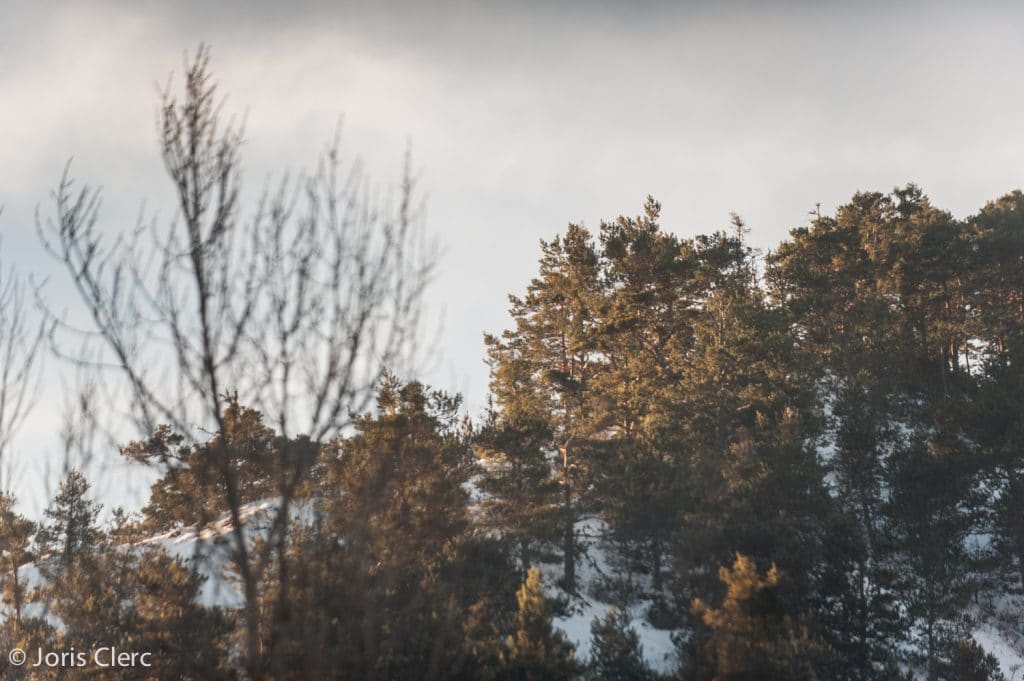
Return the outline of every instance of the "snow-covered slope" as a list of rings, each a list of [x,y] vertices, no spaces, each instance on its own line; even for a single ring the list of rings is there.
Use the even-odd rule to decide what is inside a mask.
[[[156,548],[182,560],[186,565],[193,566],[205,579],[199,595],[199,602],[207,607],[218,606],[228,608],[242,607],[243,601],[240,588],[228,570],[233,525],[229,516],[225,515],[201,531],[191,528],[177,530],[154,536],[136,543],[122,546],[123,550]],[[277,504],[277,500],[264,500],[245,505],[242,509],[241,514],[247,533],[263,533],[269,524]],[[20,567],[18,571],[19,582],[25,586],[31,600],[34,590],[43,585],[44,578],[36,564],[30,563]],[[52,625],[59,626],[61,622],[48,613],[44,603],[28,602],[22,614],[27,617],[45,617]],[[0,610],[0,622],[7,616]]]
[[[1024,600],[1021,596],[1004,594],[996,595],[989,594],[980,599],[970,614],[977,624],[972,633],[974,639],[982,648],[996,657],[1005,678],[1011,681],[1024,681]]]
[[[187,528],[154,536],[124,548],[158,548],[192,566],[206,578],[198,599],[203,605],[238,609],[244,602],[236,579],[228,570],[233,528],[230,517],[225,516],[201,531]],[[592,623],[617,605],[602,598],[608,578],[616,573],[603,544],[607,527],[598,519],[592,517],[581,520],[576,527],[578,537],[586,548],[578,560],[579,596],[569,599],[566,614],[555,619],[555,624],[576,647],[578,658],[585,660],[589,655]],[[999,596],[986,598],[971,613],[977,622],[972,636],[984,649],[996,656],[1007,681],[1024,681],[1024,597]],[[640,639],[645,660],[653,670],[670,673],[678,663],[673,631],[654,628],[645,616],[652,603],[650,598],[638,597],[624,607]],[[265,532],[276,511],[277,500],[264,500],[245,505],[242,514],[248,536],[260,536]],[[551,596],[565,598],[555,584],[561,575],[561,564],[549,563],[541,566]],[[30,592],[43,582],[38,566],[28,564],[19,568],[19,578]],[[47,613],[43,604],[37,602],[26,605],[25,616],[46,616],[55,626],[61,624]],[[649,584],[637,584],[636,593],[650,593]],[[296,509],[295,514],[300,517],[303,509]]]
[[[569,614],[555,619],[555,625],[565,632],[568,639],[575,645],[578,659],[588,659],[590,652],[592,622],[605,616],[608,611],[617,606],[599,598],[600,584],[616,573],[602,544],[607,527],[597,518],[587,518],[576,524],[576,535],[585,545],[585,552],[579,557],[577,570],[580,582],[579,597],[569,600]],[[674,631],[654,628],[647,620],[646,613],[652,602],[646,598],[638,598],[624,608],[631,620],[631,626],[637,633],[641,643],[644,659],[651,668],[659,672],[671,672],[678,664],[675,644],[672,639]],[[552,596],[558,597],[562,594],[553,584],[561,575],[561,565],[547,564],[543,570]]]

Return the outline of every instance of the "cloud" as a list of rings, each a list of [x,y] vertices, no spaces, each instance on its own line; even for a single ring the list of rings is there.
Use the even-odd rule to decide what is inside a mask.
[[[271,177],[310,166],[344,114],[343,147],[383,182],[395,178],[409,140],[429,199],[429,225],[447,249],[434,294],[447,319],[431,381],[466,392],[469,405],[481,405],[487,387],[480,332],[505,326],[505,294],[522,290],[535,267],[537,239],[550,237],[572,219],[588,223],[638,211],[649,192],[663,201],[666,226],[684,235],[723,227],[732,209],[744,214],[760,247],[775,245],[819,200],[827,211],[859,189],[883,189],[908,181],[919,182],[938,204],[963,216],[1021,181],[1023,91],[1014,85],[1024,63],[1024,46],[1015,34],[1023,10],[1013,6],[856,3],[448,3],[208,2],[176,3],[13,4],[0,27],[0,201],[6,208],[0,222],[8,257],[52,280],[48,292],[63,305],[74,305],[74,297],[36,241],[31,222],[70,155],[76,177],[104,187],[104,225],[112,234],[133,224],[143,202],[164,220],[173,216],[154,141],[157,91],[201,40],[213,47],[213,65],[227,99],[225,108],[247,119],[246,178],[253,193]]]

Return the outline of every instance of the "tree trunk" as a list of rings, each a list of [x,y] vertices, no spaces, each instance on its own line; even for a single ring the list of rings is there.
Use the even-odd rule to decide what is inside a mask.
[[[1005,467],[1007,477],[1011,503],[1011,517],[1010,521],[1021,584],[1021,588],[1024,589],[1024,495],[1024,485],[1014,469],[1013,462],[1008,462]]]
[[[246,666],[253,681],[259,681],[262,677],[262,662],[260,654],[258,596],[255,581],[251,579],[243,579],[245,607]]]
[[[659,596],[663,588],[662,575],[662,548],[660,538],[655,538],[652,543],[652,588]]]
[[[519,549],[522,568],[523,578],[525,580],[531,566],[531,562],[529,546],[529,541],[525,538],[520,540],[520,544]]]
[[[575,519],[572,504],[572,488],[570,470],[570,442],[562,448],[563,502],[563,574],[564,588],[571,594],[576,594]]]
[[[938,675],[937,668],[938,664],[937,657],[936,634],[935,630],[936,616],[933,610],[935,601],[934,585],[929,578],[927,591],[928,601],[930,605],[927,615],[926,634],[927,644],[926,648],[927,662],[927,677],[928,681],[938,681]]]
[[[19,630],[21,621],[22,601],[21,585],[19,581],[17,561],[12,560],[12,567],[11,572],[13,580],[13,594],[14,616],[14,630],[17,634]]]

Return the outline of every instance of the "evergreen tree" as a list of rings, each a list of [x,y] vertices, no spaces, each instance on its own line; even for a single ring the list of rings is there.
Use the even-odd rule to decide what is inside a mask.
[[[662,589],[663,556],[668,552],[678,526],[680,474],[684,470],[672,392],[680,379],[678,359],[686,355],[693,339],[693,325],[703,293],[701,278],[695,275],[699,265],[698,252],[690,241],[683,241],[664,231],[659,224],[661,205],[649,196],[641,216],[625,217],[600,225],[600,251],[604,296],[597,342],[607,365],[594,380],[608,424],[603,444],[595,453],[595,488],[603,517],[609,522],[616,545],[626,547],[625,560],[650,572],[653,590],[658,595]]]
[[[985,652],[973,639],[961,639],[957,644],[951,668],[948,677],[950,681],[1004,681],[997,658],[993,655]]]
[[[572,645],[567,642],[563,633],[553,628],[551,621],[551,611],[544,594],[540,571],[532,567],[517,594],[518,610],[512,634],[508,637],[503,666],[500,678],[509,681],[568,681],[578,678],[580,666],[575,659]]]
[[[228,641],[231,621],[218,609],[208,609],[197,602],[203,578],[159,548],[125,547],[103,542],[87,554],[81,554],[74,564],[55,577],[43,590],[43,598],[61,624],[53,643],[54,649],[93,651],[100,642],[123,651],[148,653],[147,662],[150,666],[106,669],[93,665],[64,671],[64,679],[151,679],[165,681],[230,679]]]
[[[512,329],[486,338],[493,402],[476,432],[460,419],[458,399],[389,376],[379,385],[377,407],[329,443],[281,435],[231,395],[219,397],[218,430],[200,444],[166,427],[125,448],[126,455],[161,468],[142,525],[120,512],[104,534],[83,476],[73,470],[61,486],[31,553],[32,525],[14,513],[12,497],[0,497],[4,603],[13,615],[0,630],[4,642],[86,647],[98,637],[162,651],[158,678],[198,678],[230,649],[245,650],[245,673],[254,679],[488,679],[651,678],[628,618],[617,610],[592,624],[593,657],[585,669],[557,629],[536,568],[561,553],[564,590],[605,600],[605,584],[580,582],[580,521],[601,529],[612,584],[629,586],[622,601],[644,595],[652,623],[680,629],[687,681],[824,678],[851,681],[909,678],[908,664],[933,679],[998,679],[998,666],[969,639],[969,598],[996,576],[1001,591],[1024,584],[1024,220],[1024,193],[1008,194],[962,222],[934,206],[912,184],[888,193],[860,192],[830,216],[816,214],[763,262],[745,240],[745,227],[684,239],[661,229],[659,204],[650,198],[641,215],[602,223],[597,239],[575,224],[542,247],[539,268],[523,297],[511,297]],[[149,531],[208,525],[226,513],[231,518],[230,565],[246,595],[229,644],[225,614],[195,605],[201,581],[187,566],[136,546]],[[37,555],[47,581],[38,594],[64,628],[21,616],[27,596],[16,568]],[[243,519],[244,503],[280,498],[274,518],[257,533]],[[202,635],[211,641],[191,664],[175,663]],[[975,536],[992,533],[992,549],[978,550]]]
[[[208,610],[197,602],[203,579],[194,571],[159,548],[135,544],[139,537],[135,521],[122,511],[115,513],[111,532],[105,532],[95,523],[100,506],[87,498],[89,484],[80,472],[71,470],[46,514],[47,523],[41,532],[43,549],[50,553],[41,557],[44,580],[32,597],[45,605],[47,614],[61,624],[51,629],[34,623],[28,632],[37,638],[46,636],[43,649],[93,651],[102,643],[127,652],[148,653],[149,667],[106,669],[93,665],[59,670],[58,679],[212,679],[229,678],[227,644],[230,621],[218,610]]]
[[[238,579],[245,603],[242,610],[247,673],[258,678],[271,661],[264,656],[273,654],[259,644],[265,628],[273,629],[286,607],[289,560],[287,549],[293,512],[302,495],[309,493],[311,483],[307,478],[321,454],[321,446],[306,436],[291,438],[281,436],[264,424],[262,413],[242,405],[235,394],[224,397],[225,408],[220,419],[221,429],[205,442],[189,445],[187,438],[166,426],[159,426],[148,439],[127,444],[121,452],[128,457],[164,471],[154,485],[149,504],[143,510],[146,528],[164,531],[192,524],[200,535],[214,520],[226,517],[230,522],[227,542],[231,570]],[[264,534],[256,541],[248,530],[247,503],[273,498],[275,503],[263,509],[276,517],[268,521]],[[271,607],[265,607],[264,595],[272,590],[279,600]],[[124,529],[135,530],[131,521]],[[276,579],[277,589],[268,585]]]
[[[576,590],[576,544],[575,525],[579,517],[581,499],[590,468],[588,444],[594,434],[601,431],[601,410],[594,408],[593,380],[601,365],[600,355],[594,341],[600,307],[602,303],[598,256],[590,232],[577,225],[570,225],[565,234],[549,242],[542,242],[538,276],[531,280],[525,297],[510,296],[510,313],[516,326],[497,337],[488,334],[485,338],[492,364],[492,390],[499,408],[508,409],[522,395],[512,386],[503,385],[509,372],[502,370],[506,364],[523,362],[523,369],[530,378],[528,399],[539,406],[535,413],[544,413],[551,435],[550,448],[558,452],[557,465],[561,488],[561,517],[559,521],[563,556],[563,585],[570,593]]]
[[[681,541],[676,552],[678,601],[685,602],[717,591],[713,578],[716,566],[727,563],[738,550],[757,561],[779,564],[795,582],[790,595],[798,599],[813,592],[808,580],[822,540],[819,520],[827,506],[822,474],[813,448],[819,427],[810,377],[799,365],[785,315],[771,307],[757,284],[752,251],[744,244],[740,228],[734,237],[722,233],[697,239],[706,294],[694,324],[694,345],[679,361],[680,377],[673,396],[683,451],[688,452],[682,497],[690,502],[682,510]],[[801,612],[808,606],[794,603],[794,609]]]
[[[379,388],[377,413],[358,416],[354,434],[340,441],[325,462],[322,483],[312,494],[316,520],[298,531],[289,542],[290,572],[274,589],[287,589],[287,598],[270,590],[264,600],[283,603],[286,609],[275,616],[275,626],[267,631],[265,645],[274,651],[272,668],[275,678],[432,679],[474,678],[496,664],[497,629],[480,623],[481,612],[501,624],[515,586],[510,560],[494,540],[470,532],[466,484],[473,466],[468,435],[458,424],[458,399],[413,382],[405,383],[391,377]]]
[[[902,611],[897,584],[898,566],[888,531],[881,534],[880,548],[871,549],[868,545],[858,517],[837,504],[823,520],[825,536],[829,538],[822,546],[820,576],[816,581],[816,593],[810,600],[811,608],[820,622],[823,637],[838,656],[830,666],[829,678],[846,681],[887,681],[895,677],[893,672],[902,643],[907,639],[907,623]]]
[[[594,619],[591,625],[591,649],[586,678],[590,681],[652,681],[654,676],[644,661],[639,636],[630,625],[630,619],[624,610],[611,609],[601,618]]]
[[[819,585],[819,609],[828,640],[843,661],[834,672],[835,678],[859,681],[888,678],[887,665],[893,661],[897,642],[906,639],[907,626],[900,612],[896,586],[898,556],[884,509],[883,492],[888,490],[888,454],[898,441],[896,428],[890,420],[893,414],[880,391],[871,387],[871,378],[862,374],[842,382],[832,406],[833,452],[825,465],[830,474],[833,497],[822,561],[824,567]]]
[[[716,609],[697,599],[693,604],[693,611],[711,632],[708,654],[714,671],[713,681],[793,681],[818,679],[815,666],[824,656],[824,649],[808,630],[806,624],[786,612],[785,601],[780,595],[781,575],[774,565],[763,577],[749,558],[738,554],[732,568],[721,568],[719,576],[727,591],[721,606]]]
[[[19,620],[7,618],[0,622],[0,644],[5,650],[10,651],[16,648],[26,651],[47,650],[58,650],[58,634],[53,626],[40,617],[24,617]],[[34,668],[28,665],[16,666],[10,663],[5,654],[0,660],[0,677],[7,681],[20,681],[24,679],[31,681],[49,681],[57,678],[62,669],[56,668],[46,669]]]
[[[928,440],[916,435],[903,449],[894,454],[892,478],[892,496],[887,506],[903,561],[895,583],[910,616],[911,639],[918,643],[919,657],[925,668],[929,681],[936,681],[944,676],[959,639],[966,635],[969,623],[963,614],[977,583],[966,541],[975,524],[970,512],[978,506],[970,501],[972,475],[963,468],[971,462],[942,447],[952,444],[933,437]]]
[[[202,444],[188,445],[185,437],[166,426],[160,426],[145,440],[131,442],[122,448],[122,453],[132,460],[162,468],[164,474],[152,485],[150,499],[143,511],[148,529],[162,532],[177,526],[205,526],[229,511],[231,497],[239,504],[275,496],[280,476],[279,472],[289,443],[286,439],[277,437],[273,430],[265,425],[262,414],[241,404],[232,396],[227,402],[223,416],[224,430]]]
[[[949,615],[957,611],[952,594],[960,591],[971,561],[961,542],[976,520],[977,500],[972,487],[977,481],[976,453],[963,445],[967,441],[978,355],[970,340],[979,334],[976,271],[980,266],[978,240],[964,224],[934,207],[920,189],[911,184],[888,193],[861,192],[830,216],[816,215],[809,228],[799,229],[769,257],[767,277],[774,300],[788,311],[808,364],[821,363],[822,399],[830,410],[834,449],[825,462],[835,506],[819,597],[828,635],[844,662],[838,673],[850,679],[882,678],[908,628],[902,621],[894,594],[927,583],[947,596],[922,597],[913,617],[924,617],[926,656],[932,666],[943,656],[935,646],[948,648],[954,632],[938,635]],[[901,430],[923,431],[935,456],[908,455],[922,446],[903,441]],[[946,479],[941,471],[956,471],[957,483]],[[920,546],[920,533],[929,534],[930,546]]]
[[[39,534],[38,540],[43,552],[49,554],[51,561],[55,561],[57,567],[62,568],[69,566],[75,559],[91,550],[103,534],[96,522],[101,506],[87,497],[90,486],[84,475],[76,469],[71,469],[67,474],[51,504],[44,512],[45,520]]]
[[[500,413],[492,409],[488,411],[487,419],[476,436],[477,451],[482,461],[477,484],[483,496],[480,502],[485,523],[504,537],[512,546],[513,553],[518,557],[524,576],[536,560],[540,551],[558,539],[557,533],[552,531],[558,521],[559,482],[553,474],[550,458],[543,449],[551,437],[546,422],[540,418],[519,412],[513,408]]]
[[[30,548],[32,538],[36,530],[36,525],[15,511],[16,498],[10,493],[0,493],[0,590],[5,608],[9,611],[6,618],[11,620],[15,629],[19,626],[26,597],[27,587],[18,569],[32,560],[34,555]]]
[[[964,273],[974,294],[970,300],[975,344],[981,357],[977,363],[983,371],[978,399],[975,404],[972,438],[979,443],[988,474],[986,482],[992,490],[996,546],[1000,553],[1004,570],[1012,574],[1018,588],[1024,588],[1024,368],[1024,293],[1024,193],[1015,191],[986,205],[969,223],[977,265]]]

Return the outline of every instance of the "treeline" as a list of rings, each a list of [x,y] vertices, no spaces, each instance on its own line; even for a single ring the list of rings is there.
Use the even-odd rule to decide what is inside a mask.
[[[397,205],[377,205],[358,174],[345,180],[332,145],[311,178],[264,196],[251,219],[239,215],[241,132],[221,123],[206,51],[188,66],[184,99],[163,94],[160,147],[182,214],[167,230],[136,230],[126,244],[107,243],[98,228],[99,195],[63,176],[41,237],[80,293],[93,346],[74,360],[119,375],[141,438],[122,445],[124,456],[157,472],[148,504],[138,517],[118,513],[103,527],[83,474],[71,470],[39,525],[17,515],[13,495],[0,502],[0,551],[4,612],[0,643],[9,649],[88,650],[101,643],[153,654],[151,669],[2,669],[3,678],[478,679],[501,681],[655,679],[628,613],[641,608],[650,626],[675,632],[678,668],[660,676],[687,681],[907,679],[997,681],[998,665],[970,637],[984,594],[1020,598],[1024,569],[1024,193],[1011,193],[963,220],[935,208],[917,187],[856,195],[832,215],[817,214],[771,253],[755,252],[738,217],[729,230],[683,239],[660,225],[660,206],[650,198],[641,215],[601,224],[594,233],[576,224],[542,245],[539,264],[523,295],[510,297],[510,328],[485,338],[491,373],[489,409],[474,419],[462,414],[459,399],[387,373],[411,355],[430,263],[415,229],[415,201],[408,173],[397,191]],[[593,598],[617,606],[593,623],[589,656],[578,655],[552,619]],[[168,555],[151,536],[191,532],[197,539],[192,561]],[[233,587],[231,603],[214,603],[202,596],[210,578]],[[596,550],[613,566],[609,574],[583,578]],[[58,348],[67,325],[54,316],[44,326]]]
[[[72,471],[39,527],[15,515],[10,496],[3,505],[5,643],[35,649],[86,648],[97,641],[159,652],[153,678],[251,678],[653,679],[624,609],[644,601],[651,624],[678,631],[679,679],[896,679],[1000,679],[997,664],[971,640],[972,607],[981,593],[1020,593],[1024,550],[1022,326],[1024,195],[1013,193],[958,221],[911,186],[888,194],[860,193],[830,216],[818,215],[763,260],[746,244],[739,219],[732,230],[684,240],[660,228],[658,203],[649,200],[642,215],[602,224],[596,236],[576,225],[543,246],[539,269],[523,297],[511,297],[512,328],[487,340],[492,373],[492,405],[476,425],[460,415],[458,399],[388,376],[379,385],[375,407],[356,419],[353,432],[322,442],[280,435],[258,412],[228,397],[221,432],[199,444],[165,426],[123,448],[124,455],[163,471],[140,518],[116,514],[110,528],[100,530],[84,477]],[[245,593],[239,610],[197,605],[202,578],[190,566],[138,541],[165,531],[209,528],[226,513],[244,536],[246,504],[267,498],[282,506],[263,529],[230,544],[229,568]],[[556,612],[596,593],[620,607],[594,623],[592,655],[581,660],[550,621]],[[589,548],[580,523],[597,518],[604,529],[600,544],[617,569],[601,583],[581,583],[576,567]],[[562,598],[543,588],[538,569],[558,561]],[[42,578],[30,591],[16,567],[34,560]]]
[[[659,205],[650,199],[642,215],[602,224],[596,235],[577,225],[543,246],[538,272],[524,296],[510,298],[514,327],[488,340],[494,406],[479,436],[483,448],[506,463],[486,479],[494,526],[508,525],[524,568],[556,541],[563,561],[563,589],[576,591],[577,521],[590,514],[604,519],[623,567],[625,597],[647,588],[658,624],[681,628],[682,678],[891,679],[910,667],[929,679],[998,678],[970,638],[969,604],[982,590],[1020,593],[1024,550],[1024,440],[1024,195],[1014,191],[964,221],[936,208],[918,188],[910,186],[887,193],[859,193],[832,216],[818,215],[762,260],[747,245],[739,218],[731,231],[682,240],[659,226]]]

